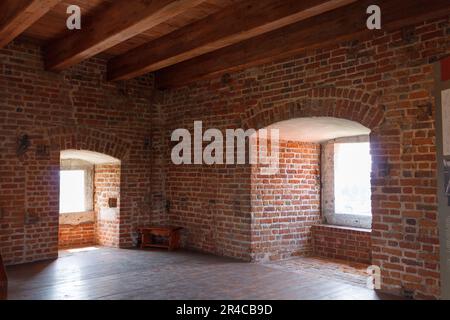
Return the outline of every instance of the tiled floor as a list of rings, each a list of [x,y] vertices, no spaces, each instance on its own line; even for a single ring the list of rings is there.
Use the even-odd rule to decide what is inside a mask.
[[[174,252],[129,250],[105,248],[100,248],[96,250],[72,253],[62,252],[59,259],[54,261],[8,267],[9,285],[8,299],[353,299],[377,299],[394,297],[379,295],[365,287],[364,266],[354,266],[350,268],[335,261],[330,261],[313,258],[296,258],[285,261],[266,264],[247,263],[219,257],[183,251]]]

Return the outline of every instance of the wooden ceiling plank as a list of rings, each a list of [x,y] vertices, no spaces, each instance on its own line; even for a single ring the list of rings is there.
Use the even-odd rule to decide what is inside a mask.
[[[382,14],[382,29],[385,31],[397,29],[427,20],[447,16],[450,12],[449,0],[410,0],[406,1],[390,0],[363,0],[335,10],[308,19],[251,39],[189,60],[158,71],[156,75],[158,88],[170,88],[185,85],[198,80],[219,76],[229,72],[233,72],[298,54],[308,49],[312,49],[345,41],[354,40],[367,36],[376,31],[368,30],[366,26],[367,15],[366,10],[369,5],[376,4],[380,6]]]
[[[125,80],[175,64],[265,33],[334,9],[356,1],[357,0],[283,0],[249,0],[229,7],[194,23],[134,49],[111,60],[108,67],[108,80]]]
[[[0,48],[4,47],[51,10],[55,6],[62,0],[2,0],[0,3]]]
[[[176,16],[204,2],[204,0],[155,0],[151,1],[133,0],[116,0],[95,17],[91,17],[80,30],[69,31],[65,36],[47,45],[45,49],[45,58],[46,68],[55,71],[59,71],[69,67],[108,49]]]

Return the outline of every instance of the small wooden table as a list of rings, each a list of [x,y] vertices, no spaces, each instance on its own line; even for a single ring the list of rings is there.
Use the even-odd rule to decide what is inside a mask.
[[[138,228],[141,238],[141,242],[140,247],[143,248],[150,247],[165,248],[170,251],[178,249],[180,246],[180,232],[183,228],[182,227],[166,226],[153,226],[149,227],[144,227]],[[165,242],[155,242],[153,237],[160,237],[165,238]]]

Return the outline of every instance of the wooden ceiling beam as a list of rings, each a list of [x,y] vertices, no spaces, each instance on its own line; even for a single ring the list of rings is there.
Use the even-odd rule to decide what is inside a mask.
[[[82,26],[81,30],[70,31],[63,37],[47,45],[45,49],[45,63],[48,70],[59,71],[76,64],[106,50],[178,15],[196,6],[206,0],[154,0],[150,1],[136,0],[114,0],[110,5],[93,17],[89,17],[86,22],[82,22]]]
[[[353,0],[249,0],[226,8],[219,12],[139,47],[111,60],[108,66],[108,80],[125,80],[175,64],[195,57],[236,43],[311,17],[357,1]]]
[[[450,6],[448,0],[410,0],[406,1],[390,0],[362,0],[341,8],[308,19],[222,49],[206,54],[161,70],[156,73],[157,85],[161,88],[170,88],[185,85],[197,80],[219,76],[228,73],[291,56],[306,50],[368,36],[377,31],[367,30],[366,23],[368,16],[365,11],[369,5],[376,4],[380,6],[382,14],[382,27],[383,31],[396,29],[430,19],[447,16],[450,12]]]
[[[55,6],[62,0],[0,0],[0,48],[4,47],[51,10]]]

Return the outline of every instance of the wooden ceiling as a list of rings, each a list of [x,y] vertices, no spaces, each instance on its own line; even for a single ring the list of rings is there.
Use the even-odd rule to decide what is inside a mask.
[[[114,2],[122,2],[126,3],[129,1],[115,0],[66,0],[60,2],[45,15],[23,33],[25,36],[45,42],[48,42],[63,37],[71,33],[66,29],[66,20],[68,16],[65,11],[69,5],[77,5],[82,9],[83,19],[91,19],[99,13],[101,16],[103,10]],[[129,50],[162,36],[218,11],[231,4],[239,2],[239,0],[208,0],[200,2],[200,4],[183,12],[175,17],[164,22],[140,34],[105,51],[105,53],[112,55],[117,55],[125,53]]]
[[[450,14],[450,0],[445,0],[0,0],[0,49],[19,35],[34,39],[44,46],[46,68],[50,70],[60,71],[100,53],[107,54],[110,58],[108,65],[108,79],[112,81],[132,78],[150,72],[156,72],[159,86],[164,88],[183,85],[196,80],[222,74],[298,53],[303,50],[345,40],[355,39],[373,32],[366,28],[366,10],[369,5],[376,4],[382,8],[382,29],[398,28],[431,18],[443,17]],[[71,31],[66,28],[67,10],[68,5],[78,5],[82,12],[82,29]]]

